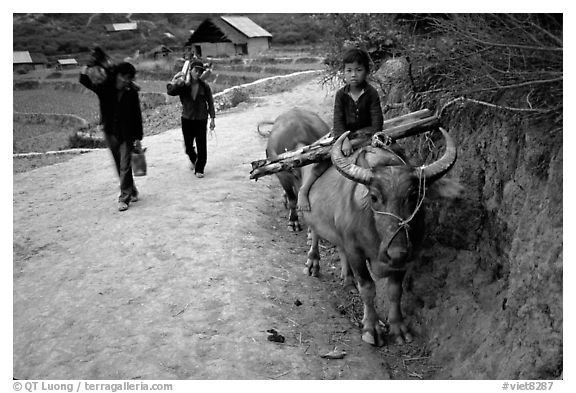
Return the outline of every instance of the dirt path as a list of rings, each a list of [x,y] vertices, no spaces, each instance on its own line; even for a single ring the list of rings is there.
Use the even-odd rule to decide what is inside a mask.
[[[264,157],[265,140],[255,132],[258,121],[273,118],[295,105],[316,111],[327,120],[333,102],[330,93],[312,82],[285,93],[269,96],[217,118],[217,139],[210,139],[206,178],[197,180],[187,166],[179,128],[146,139],[150,172],[146,178],[135,178],[142,198],[125,213],[116,212],[117,183],[108,151],[88,153],[66,162],[14,175],[14,265],[13,320],[14,378],[28,379],[388,379],[391,374],[382,351],[361,343],[359,329],[337,311],[341,300],[337,266],[322,265],[325,273],[320,279],[307,278],[302,272],[306,250],[306,233],[288,233],[278,182],[270,175],[256,182],[248,180],[251,161]],[[319,357],[336,346],[347,351],[345,359],[330,360]],[[283,344],[268,341],[266,330],[274,328],[287,339]]]

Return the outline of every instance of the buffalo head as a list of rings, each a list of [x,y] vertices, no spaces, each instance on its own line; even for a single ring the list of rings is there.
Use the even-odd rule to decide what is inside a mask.
[[[367,147],[362,150],[355,161],[343,155],[341,148],[344,139],[348,133],[344,133],[334,144],[331,155],[334,165],[343,176],[355,182],[365,185],[365,195],[360,199],[367,209],[371,209],[374,220],[373,224],[380,238],[380,242],[377,260],[368,262],[375,277],[383,277],[406,269],[406,262],[410,260],[414,242],[420,239],[423,227],[423,217],[421,213],[421,206],[429,187],[453,166],[457,157],[456,147],[453,140],[445,130],[440,129],[446,141],[446,147],[444,155],[432,164],[416,167],[409,165],[398,151],[389,146],[377,147]]]

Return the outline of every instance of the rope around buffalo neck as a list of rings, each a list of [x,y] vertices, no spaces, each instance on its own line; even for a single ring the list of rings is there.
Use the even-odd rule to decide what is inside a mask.
[[[395,218],[399,221],[397,230],[395,232],[388,242],[386,248],[387,250],[392,241],[400,231],[404,228],[409,247],[410,245],[409,228],[409,224],[414,218],[421,207],[423,203],[425,196],[426,188],[425,179],[422,172],[422,168],[418,168],[418,178],[419,182],[418,189],[418,202],[413,212],[407,219],[403,219],[395,214],[389,212],[376,210],[370,205],[373,212],[379,214],[383,215],[387,215]]]

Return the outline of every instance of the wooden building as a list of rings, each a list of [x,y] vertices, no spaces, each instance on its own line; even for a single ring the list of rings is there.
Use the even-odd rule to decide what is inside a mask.
[[[199,57],[216,57],[240,55],[256,55],[270,48],[272,35],[247,17],[243,16],[221,16],[217,17],[209,18],[202,22],[190,37],[185,46]]]
[[[71,69],[79,67],[79,65],[76,59],[72,58],[66,58],[64,59],[59,59],[57,60],[56,69],[63,70],[67,69]]]
[[[134,31],[138,30],[138,26],[137,22],[129,22],[127,23],[119,23],[109,24],[105,25],[106,31],[109,33],[125,31]]]
[[[162,58],[169,58],[171,55],[173,51],[171,49],[164,45],[160,45],[150,50],[147,54],[147,56],[154,59],[155,60]]]
[[[13,51],[13,72],[19,71],[26,72],[28,71],[47,68],[48,61],[45,55],[40,53],[31,53],[28,51]]]

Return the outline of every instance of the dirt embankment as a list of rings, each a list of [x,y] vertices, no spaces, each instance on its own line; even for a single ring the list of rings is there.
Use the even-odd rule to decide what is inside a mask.
[[[466,190],[463,199],[452,202],[431,202],[426,206],[428,229],[427,246],[420,260],[415,263],[406,281],[405,306],[408,313],[414,316],[414,329],[425,335],[432,362],[443,365],[437,378],[542,379],[558,378],[562,374],[563,330],[562,289],[563,257],[562,187],[563,175],[562,130],[552,130],[548,123],[528,121],[505,111],[499,111],[475,105],[454,106],[443,117],[444,124],[457,143],[459,158],[450,176],[460,179]],[[391,103],[404,102],[400,107],[411,105],[406,81],[395,66],[387,74],[399,75],[389,98]],[[429,157],[431,144],[421,138],[402,142],[416,156]]]
[[[438,265],[432,260],[420,265],[414,276],[415,287],[414,300],[423,302],[420,314],[424,322],[432,328],[429,333],[437,358],[453,362],[453,370],[442,375],[449,377],[473,376],[490,378],[551,379],[559,377],[562,371],[563,334],[562,283],[563,262],[562,221],[562,132],[553,134],[547,124],[531,124],[509,116],[467,108],[452,112],[450,126],[460,147],[461,163],[454,171],[467,188],[466,198],[448,209],[431,215],[437,224],[429,240],[457,248],[453,262]],[[449,349],[455,345],[461,349],[455,353]],[[431,275],[430,279],[419,280]]]

